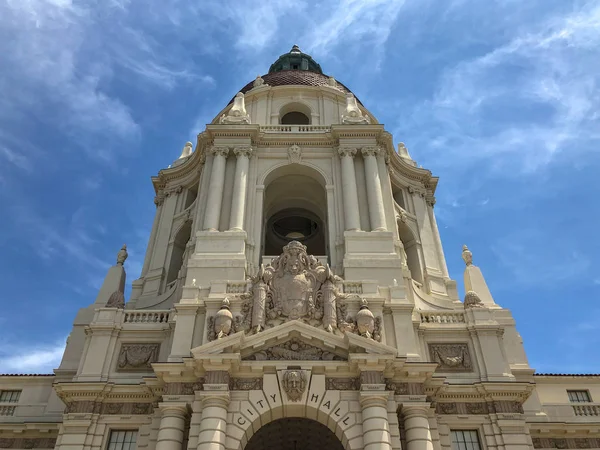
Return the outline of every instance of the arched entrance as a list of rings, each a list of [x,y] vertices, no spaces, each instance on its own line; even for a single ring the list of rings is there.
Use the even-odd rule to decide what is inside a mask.
[[[261,427],[250,439],[243,450],[344,450],[343,445],[334,433],[326,426],[317,421],[305,418],[282,418],[269,423]]]

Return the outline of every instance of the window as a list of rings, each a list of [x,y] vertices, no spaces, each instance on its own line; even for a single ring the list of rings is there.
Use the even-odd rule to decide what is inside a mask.
[[[19,399],[21,392],[20,390],[6,390],[4,391],[0,391],[0,403],[17,403]]]
[[[112,430],[110,434],[107,450],[136,450],[137,431],[135,430]]]
[[[590,402],[592,401],[588,390],[569,390],[567,391],[569,398],[570,402]]]
[[[452,444],[452,450],[481,450],[478,436],[478,432],[475,430],[451,430]]]

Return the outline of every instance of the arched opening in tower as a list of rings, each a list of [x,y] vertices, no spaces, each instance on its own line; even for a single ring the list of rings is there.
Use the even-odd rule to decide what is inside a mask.
[[[192,221],[186,221],[177,232],[174,239],[167,274],[166,284],[167,286],[178,279],[180,275],[180,271],[184,263],[184,258],[188,256],[185,253],[187,243],[190,239]]]
[[[423,285],[423,274],[421,262],[419,255],[418,243],[412,231],[407,224],[399,220],[398,225],[399,237],[402,242],[406,256],[407,265],[411,273],[412,279]]]
[[[281,118],[281,124],[300,125],[306,125],[310,124],[310,119],[304,114],[300,112],[296,111],[291,112],[287,113]]]
[[[326,426],[314,420],[305,418],[282,418],[269,423],[263,426],[253,435],[243,450],[344,450],[344,447],[335,434]]]
[[[269,178],[265,192],[263,218],[263,229],[262,256],[276,256],[281,254],[283,247],[293,240],[298,241],[307,246],[307,252],[312,255],[325,257],[328,255],[327,202],[324,186],[321,182],[321,175],[311,168],[300,165],[289,165],[276,170]]]

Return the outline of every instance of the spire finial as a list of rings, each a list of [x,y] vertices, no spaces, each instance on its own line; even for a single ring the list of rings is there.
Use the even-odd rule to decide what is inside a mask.
[[[463,245],[462,258],[467,266],[471,266],[472,264],[472,254],[470,250],[468,249],[467,245]]]
[[[128,254],[126,244],[123,244],[123,245],[120,251],[118,252],[117,257],[117,265],[123,265],[128,256]]]
[[[299,47],[297,46],[299,45],[294,44],[291,50],[290,49],[290,53],[301,53],[301,51]]]

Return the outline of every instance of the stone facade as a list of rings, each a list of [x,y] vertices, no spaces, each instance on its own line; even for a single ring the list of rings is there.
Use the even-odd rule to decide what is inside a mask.
[[[138,449],[177,450],[221,450],[287,448],[305,439],[313,448],[437,450],[451,449],[458,432],[475,432],[482,450],[600,447],[600,377],[534,376],[510,312],[496,304],[468,247],[463,249],[465,301],[459,299],[456,284],[449,276],[433,209],[438,178],[415,164],[402,143],[395,152],[390,134],[344,85],[322,74],[318,65],[296,47],[273,66],[274,72],[249,83],[197,138],[196,144],[186,143],[179,159],[154,177],[156,213],[140,278],[132,282],[132,296],[124,303],[126,245],[120,250],[94,303],[78,312],[61,364],[52,376],[1,376],[0,391],[21,391],[17,400],[0,403],[0,448],[106,449],[113,432],[134,430]],[[587,392],[579,403],[570,402],[567,391]]]

